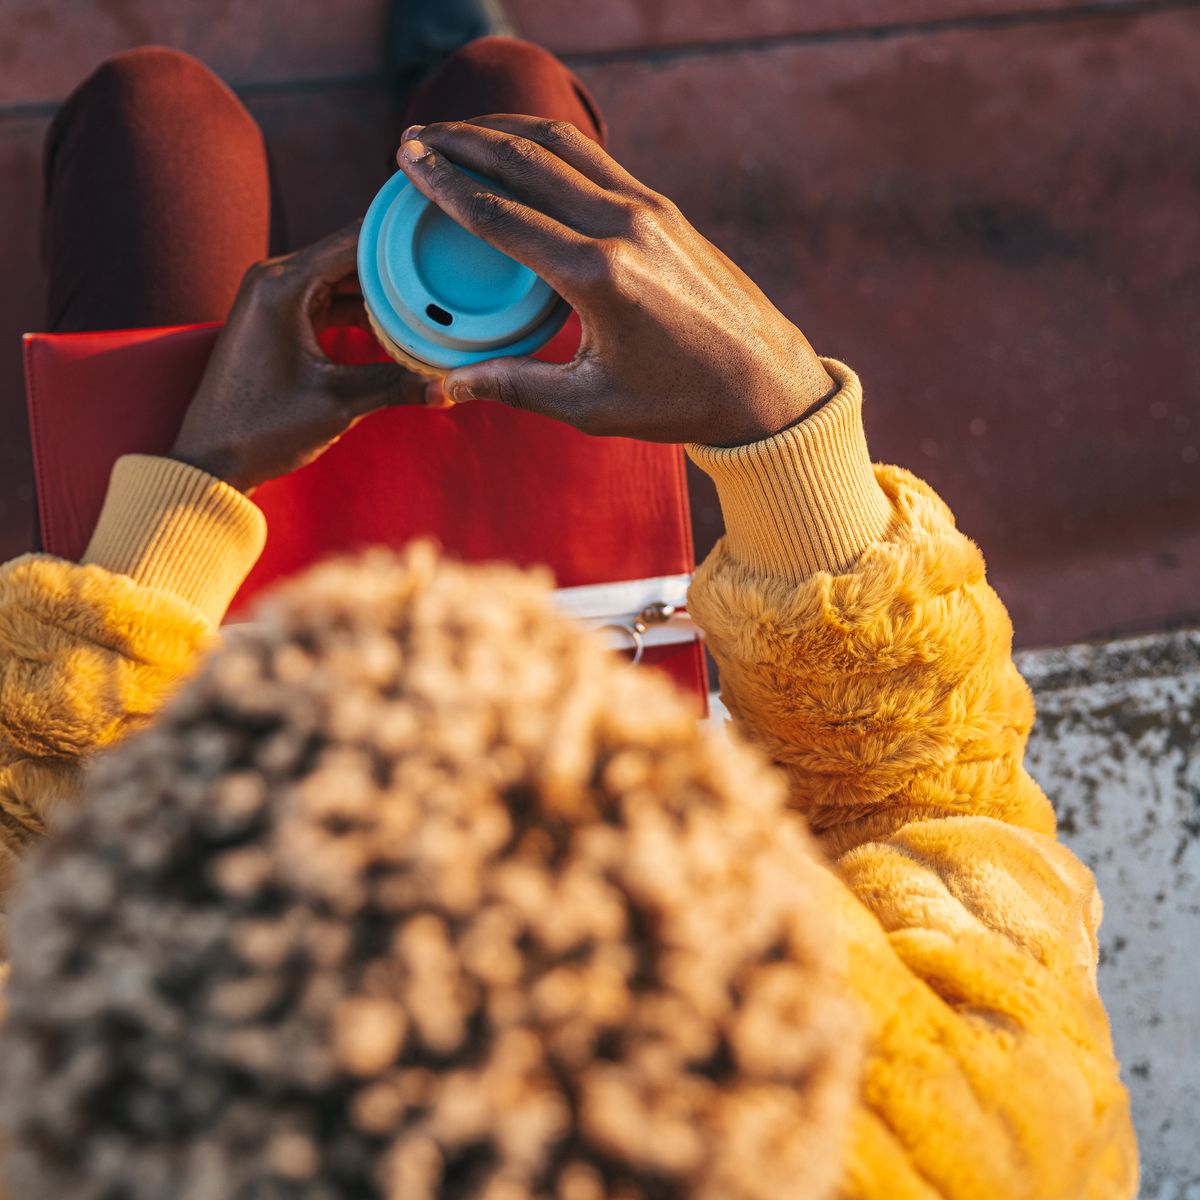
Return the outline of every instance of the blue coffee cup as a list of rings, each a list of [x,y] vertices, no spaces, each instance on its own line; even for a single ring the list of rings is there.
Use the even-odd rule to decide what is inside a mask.
[[[569,307],[555,291],[533,271],[473,235],[421,194],[402,172],[396,172],[376,195],[366,214],[358,241],[358,272],[368,317],[379,341],[393,358],[421,373],[438,378],[457,368],[495,357],[532,355],[552,338],[569,315]]]

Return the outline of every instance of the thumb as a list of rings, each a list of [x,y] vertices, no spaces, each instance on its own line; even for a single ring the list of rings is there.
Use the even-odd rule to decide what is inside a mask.
[[[371,363],[333,366],[335,388],[346,407],[357,417],[384,407],[403,406],[443,406],[444,402],[433,381],[396,363]]]
[[[578,410],[578,381],[569,364],[548,363],[530,358],[509,357],[489,360],[453,371],[446,376],[442,386],[447,394],[456,404],[472,400],[490,400],[517,409],[538,413],[571,424],[577,424],[573,416]]]

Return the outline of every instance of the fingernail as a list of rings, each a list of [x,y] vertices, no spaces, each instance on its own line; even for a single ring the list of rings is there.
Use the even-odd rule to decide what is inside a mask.
[[[428,158],[432,152],[426,145],[418,140],[407,140],[401,147],[401,154],[408,164],[416,164]]]
[[[475,392],[467,385],[457,385],[452,390],[453,399],[455,403],[463,403],[473,401],[478,398]]]
[[[406,128],[401,138],[401,143],[406,142],[419,137],[425,126],[421,124],[413,124]]]

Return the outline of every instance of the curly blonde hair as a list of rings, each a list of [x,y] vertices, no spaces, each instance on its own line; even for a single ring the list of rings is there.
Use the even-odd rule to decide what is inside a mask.
[[[628,668],[550,610],[543,577],[505,568],[456,566],[421,544],[399,559],[383,554],[322,566],[275,596],[213,655],[152,727],[94,766],[81,807],[34,858],[11,912],[13,959],[0,1105],[11,1134],[11,1200],[527,1200],[764,1200],[824,1196],[836,1179],[858,1059],[858,1040],[816,899],[822,869],[776,775],[753,751],[699,731],[692,707],[661,678]]]

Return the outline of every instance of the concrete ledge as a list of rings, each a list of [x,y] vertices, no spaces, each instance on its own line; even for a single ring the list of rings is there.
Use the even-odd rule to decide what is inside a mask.
[[[1036,693],[1038,715],[1026,762],[1055,805],[1063,839],[1095,872],[1106,905],[1101,938],[1100,987],[1111,1016],[1116,1046],[1132,1097],[1143,1162],[1142,1200],[1200,1200],[1200,764],[1200,629],[1182,632],[1017,654],[1018,665]]]

